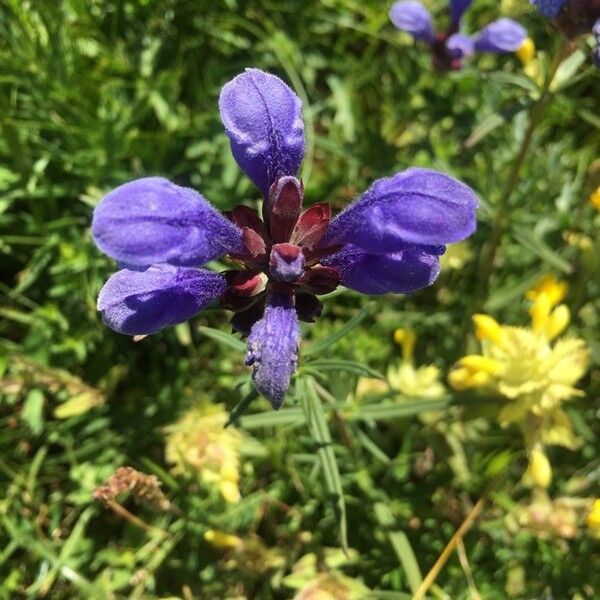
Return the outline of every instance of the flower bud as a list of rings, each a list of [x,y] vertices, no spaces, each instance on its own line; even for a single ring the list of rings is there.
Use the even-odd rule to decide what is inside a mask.
[[[536,447],[531,451],[530,460],[527,473],[535,487],[546,489],[548,488],[552,480],[552,469],[549,460],[541,447]]]
[[[504,337],[502,327],[491,316],[483,314],[476,314],[472,316],[476,329],[476,336],[479,340],[488,339],[496,344],[500,344]]]

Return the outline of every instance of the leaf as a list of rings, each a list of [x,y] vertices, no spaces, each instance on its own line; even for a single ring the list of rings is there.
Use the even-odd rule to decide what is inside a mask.
[[[549,89],[550,92],[556,92],[569,85],[571,80],[581,66],[586,60],[586,54],[581,50],[577,50],[560,64],[555,74]]]
[[[418,589],[423,579],[417,559],[408,539],[405,533],[399,530],[390,531],[396,524],[395,519],[388,506],[382,502],[379,502],[374,505],[374,513],[379,523],[384,529],[388,530],[388,537],[396,555],[407,577],[410,588],[413,593]]]
[[[525,102],[511,106],[503,111],[494,113],[485,118],[480,124],[475,127],[464,143],[464,148],[472,148],[496,129],[513,118],[518,114],[531,106],[532,102]]]
[[[332,496],[334,506],[340,529],[340,545],[346,554],[348,550],[346,508],[339,470],[327,422],[321,401],[317,395],[311,378],[307,377],[299,379],[297,388],[302,406],[309,428],[310,433],[317,446],[317,452],[325,478],[325,483],[328,491]]]
[[[305,366],[317,369],[319,371],[344,371],[352,373],[356,375],[376,378],[380,379],[384,379],[383,375],[377,371],[359,362],[355,361],[340,359],[320,359],[310,362]]]
[[[95,407],[103,403],[103,398],[98,393],[91,391],[86,391],[75,396],[55,408],[53,412],[53,417],[60,419],[64,419],[83,414]]]
[[[44,424],[44,417],[43,413],[44,401],[44,395],[42,391],[38,389],[32,389],[27,395],[21,411],[21,418],[29,427],[34,435],[38,435],[42,432]]]
[[[277,411],[271,410],[265,412],[241,417],[239,421],[239,427],[250,430],[265,427],[283,427],[289,425],[302,425],[305,421],[305,416],[301,408],[288,408]]]
[[[510,85],[514,87],[519,87],[534,94],[539,94],[540,90],[539,86],[532,79],[525,75],[500,71],[485,74],[484,79],[497,83]]]
[[[303,356],[311,356],[320,353],[343,337],[356,327],[368,316],[374,311],[375,303],[369,303],[356,315],[337,331],[324,339],[313,343],[303,352]]]
[[[353,413],[345,415],[349,420],[357,419],[368,420],[385,420],[412,416],[419,413],[434,410],[438,410],[446,408],[450,405],[451,397],[449,396],[439,400],[421,400],[397,402],[392,404],[382,404],[362,405]]]
[[[572,268],[570,264],[556,252],[549,247],[546,243],[525,227],[515,226],[513,229],[513,234],[516,240],[523,246],[549,264],[568,274],[572,273]]]
[[[232,335],[217,329],[210,328],[205,326],[199,326],[199,332],[225,346],[237,351],[244,352],[246,351],[246,347],[244,343],[236,338]]]

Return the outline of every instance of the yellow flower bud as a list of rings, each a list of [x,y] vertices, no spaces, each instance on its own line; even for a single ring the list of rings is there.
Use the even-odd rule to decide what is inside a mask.
[[[471,375],[470,369],[458,367],[450,371],[448,377],[448,381],[451,386],[455,389],[460,391],[468,388]]]
[[[408,361],[412,360],[414,348],[416,341],[416,335],[414,331],[409,329],[399,328],[394,333],[394,341],[401,346],[404,360]]]
[[[589,197],[589,201],[596,209],[600,211],[600,185]]]
[[[591,509],[586,518],[586,523],[593,535],[600,537],[600,499],[596,499],[593,503]]]
[[[536,51],[534,41],[530,38],[526,38],[522,44],[519,48],[515,53],[521,62],[523,66],[527,65],[534,59]]]
[[[552,477],[552,469],[549,460],[541,447],[537,446],[532,450],[527,472],[533,483],[536,487],[547,489],[551,483]]]
[[[534,331],[539,332],[544,330],[549,317],[552,306],[551,304],[550,297],[547,293],[543,292],[537,296],[530,309],[530,314]]]
[[[546,324],[546,334],[549,340],[553,339],[565,330],[570,321],[570,309],[564,304],[558,306],[551,314]]]
[[[496,344],[500,344],[504,338],[502,327],[491,316],[483,314],[476,314],[472,316],[476,329],[475,334],[478,339],[488,339]]]
[[[205,540],[215,547],[222,549],[231,549],[240,547],[243,542],[241,538],[221,531],[211,529],[206,531],[203,536]]]
[[[560,301],[564,299],[568,291],[568,285],[566,282],[557,280],[555,276],[551,274],[547,274],[538,281],[537,284],[526,293],[526,297],[530,300],[534,301],[543,293],[547,294],[550,302],[551,306],[557,305]]]
[[[241,498],[241,495],[238,487],[237,482],[233,481],[224,480],[220,482],[220,491],[222,496],[226,502],[233,503],[239,502]]]
[[[480,371],[492,375],[497,372],[499,365],[496,360],[480,355],[467,355],[460,359],[459,364],[462,366],[467,368],[472,371],[476,372]]]

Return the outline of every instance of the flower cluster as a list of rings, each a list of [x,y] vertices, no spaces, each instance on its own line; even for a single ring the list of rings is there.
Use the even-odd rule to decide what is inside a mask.
[[[248,69],[223,87],[220,98],[220,112],[235,160],[263,194],[262,219],[247,206],[236,206],[227,216],[218,212],[199,193],[159,177],[142,178],[120,186],[103,198],[94,211],[92,229],[95,242],[102,251],[117,260],[122,269],[110,277],[98,296],[98,307],[106,324],[117,332],[140,337],[184,321],[216,301],[233,312],[232,327],[247,338],[246,365],[252,365],[254,385],[277,409],[282,403],[296,367],[300,335],[298,320],[311,322],[322,312],[318,295],[332,291],[339,283],[365,294],[410,293],[432,283],[439,273],[439,259],[447,243],[461,241],[475,230],[477,199],[471,189],[453,178],[433,170],[413,168],[379,180],[334,219],[328,203],[317,203],[302,211],[304,185],[296,176],[304,155],[304,129],[299,98],[280,78],[256,69]],[[232,268],[222,274],[199,267],[225,254]]]
[[[206,404],[185,414],[178,422],[169,427],[165,450],[166,460],[173,465],[175,473],[197,475],[203,484],[217,487],[226,502],[236,502],[240,500],[239,481],[239,451],[243,439],[241,433],[233,427],[225,427],[228,417],[222,406]]]
[[[436,32],[433,25],[431,14],[418,0],[401,0],[393,4],[389,13],[391,21],[397,28],[410,34],[415,39],[427,43],[431,49],[434,66],[440,70],[457,70],[462,68],[464,59],[477,52],[505,53],[517,51],[527,39],[527,32],[521,25],[510,19],[504,18],[496,20],[474,35],[470,36],[460,31],[461,18],[473,0],[450,0],[451,24],[446,31]]]
[[[557,25],[569,38],[573,38],[584,33],[591,32],[595,36],[596,45],[592,52],[592,57],[596,66],[600,69],[600,0],[530,0],[531,4],[535,6],[542,15],[555,21]]]
[[[530,456],[528,475],[537,487],[547,487],[551,479],[551,468],[543,450],[545,445],[560,445],[572,449],[577,443],[571,420],[563,408],[564,401],[584,394],[574,386],[587,370],[589,350],[583,340],[572,337],[557,338],[570,323],[570,314],[566,305],[558,303],[566,296],[567,286],[551,277],[546,277],[527,296],[533,301],[530,311],[532,322],[531,328],[500,325],[491,316],[480,314],[474,316],[477,337],[481,342],[483,352],[479,355],[468,355],[459,360],[449,377],[450,384],[456,389],[480,388],[507,398],[497,417],[501,424],[517,423],[521,426]]]

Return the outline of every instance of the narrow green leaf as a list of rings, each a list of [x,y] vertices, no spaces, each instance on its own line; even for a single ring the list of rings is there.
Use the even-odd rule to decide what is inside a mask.
[[[344,415],[350,420],[358,419],[363,420],[383,420],[406,417],[433,410],[438,410],[446,408],[450,405],[452,398],[450,396],[437,400],[423,400],[407,401],[385,404],[370,404],[360,406],[357,411]]]
[[[341,547],[347,554],[348,550],[346,508],[339,470],[327,422],[321,401],[316,393],[312,379],[307,377],[299,379],[297,386],[300,399],[309,428],[310,433],[318,448],[317,452],[325,478],[326,487],[334,502],[334,509],[339,522]]]
[[[288,408],[277,411],[271,410],[266,412],[257,414],[242,416],[239,422],[240,427],[250,430],[265,427],[282,427],[288,425],[302,425],[305,421],[305,417],[301,408]]]
[[[21,411],[21,418],[29,427],[34,435],[38,435],[42,432],[44,425],[44,416],[43,412],[44,404],[44,395],[42,391],[38,389],[32,389],[27,395]]]
[[[381,373],[359,362],[355,361],[340,359],[319,359],[310,362],[305,367],[313,368],[319,371],[346,371],[361,376],[372,377],[382,379],[385,378]]]
[[[524,102],[510,107],[503,111],[491,114],[475,127],[464,143],[465,148],[472,148],[496,129],[530,106],[532,102]]]
[[[305,349],[303,353],[304,356],[311,356],[321,352],[349,333],[353,329],[359,325],[363,320],[373,312],[376,303],[369,303],[356,315],[337,331],[322,340],[315,342]]]
[[[549,89],[551,92],[555,92],[569,85],[570,81],[587,58],[586,54],[581,50],[577,50],[561,63],[556,72]]]
[[[395,519],[388,506],[382,502],[379,502],[374,505],[374,513],[378,522],[384,529],[388,530],[388,537],[396,555],[402,567],[406,574],[410,588],[413,593],[417,590],[423,580],[421,571],[415,554],[405,533],[399,530],[389,531],[396,524]]]
[[[572,271],[572,266],[556,252],[549,247],[546,243],[530,231],[524,227],[517,226],[513,228],[514,238],[524,247],[549,264],[569,275]]]
[[[245,352],[246,348],[245,344],[232,335],[222,331],[204,326],[199,326],[199,332],[223,345],[240,352]]]

